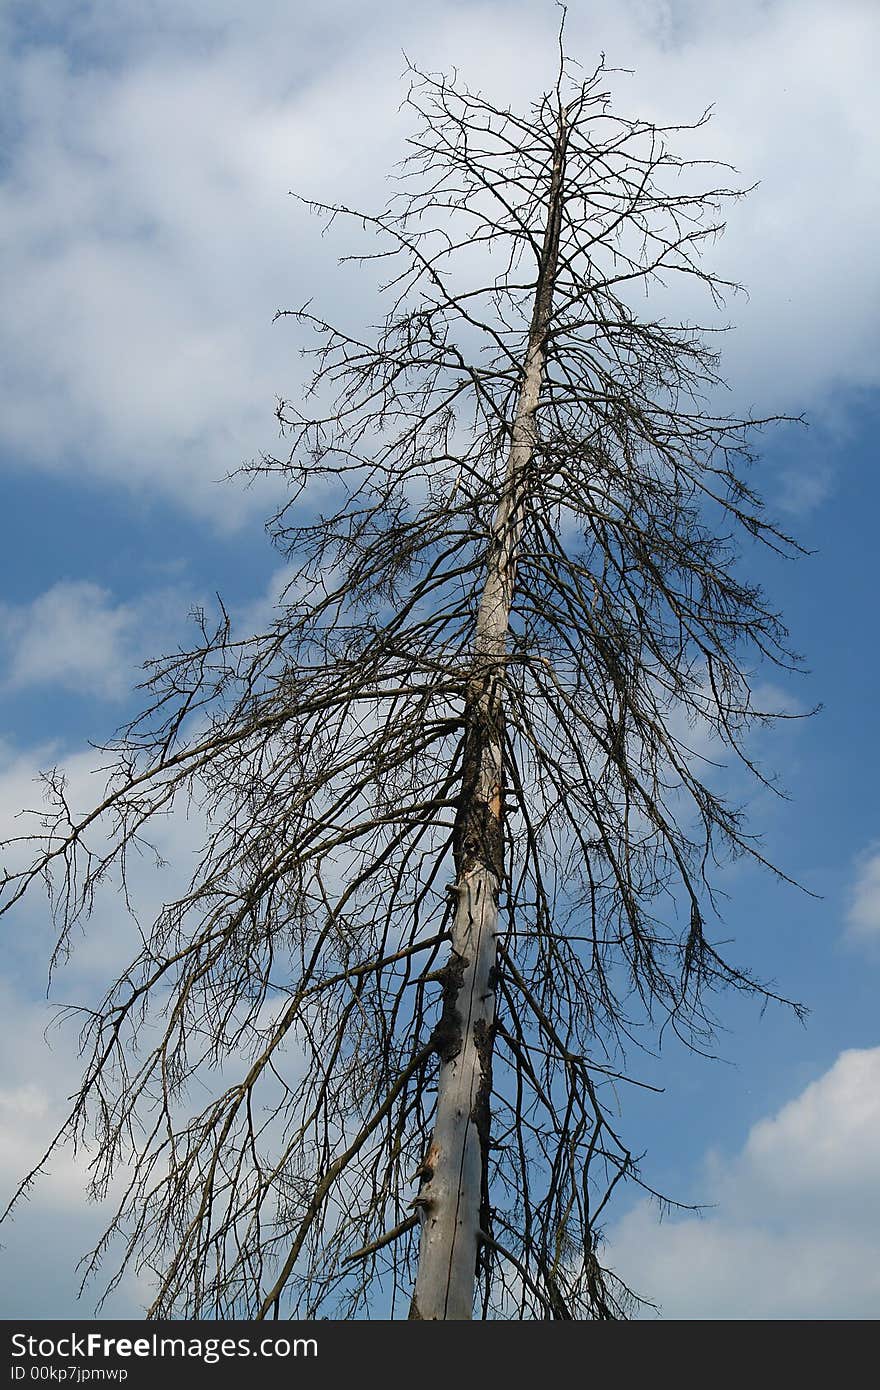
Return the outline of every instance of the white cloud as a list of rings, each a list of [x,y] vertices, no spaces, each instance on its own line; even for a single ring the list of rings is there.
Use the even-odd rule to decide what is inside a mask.
[[[92,748],[73,753],[50,743],[20,751],[0,742],[0,841],[7,842],[2,852],[2,866],[10,872],[22,870],[32,859],[35,843],[27,837],[40,835],[40,814],[47,809],[40,773],[54,768],[65,779],[65,796],[73,818],[80,817],[101,803],[107,779],[107,760]],[[134,848],[126,864],[126,897],[139,922],[152,922],[163,903],[184,892],[206,829],[197,805],[180,804],[153,820],[145,834],[146,843]],[[82,991],[94,997],[139,950],[142,938],[115,873],[109,874],[98,886],[91,915],[86,926],[73,932],[70,959],[58,981],[63,983],[61,999],[82,1002]],[[45,993],[48,965],[57,938],[41,886],[35,883],[26,898],[2,921],[6,976],[20,978],[30,992]],[[106,850],[110,825],[100,818],[91,828],[87,839],[94,852]]]
[[[185,647],[201,639],[190,617],[199,603],[180,586],[144,590],[125,602],[116,598],[110,589],[88,580],[62,580],[28,602],[16,604],[0,601],[0,695],[38,687],[54,687],[113,701],[125,698],[144,678],[144,663],[174,649],[176,639]],[[265,629],[277,615],[276,608],[283,595],[290,599],[291,567],[285,563],[275,568],[262,594],[229,605],[236,634],[250,634]]]
[[[385,200],[385,174],[400,154],[401,48],[432,67],[458,64],[465,79],[499,97],[524,102],[553,77],[555,15],[521,3],[387,5],[379,12],[344,2],[291,8],[272,0],[210,6],[156,1],[147,33],[141,6],[82,4],[60,24],[55,6],[30,5],[31,41],[25,45],[0,57],[0,75],[18,130],[0,190],[6,276],[0,350],[9,361],[0,409],[0,441],[18,466],[85,471],[119,485],[159,492],[228,526],[267,501],[264,493],[215,488],[212,481],[274,442],[273,396],[296,389],[300,374],[290,325],[269,326],[274,309],[316,295],[328,313],[377,314],[358,272],[335,269],[339,238],[325,238],[286,192],[290,187],[368,205]],[[569,9],[570,50],[589,64],[603,47],[610,62],[637,68],[636,77],[614,79],[618,105],[663,118],[689,118],[714,100],[717,115],[698,152],[729,158],[762,186],[733,212],[718,264],[751,287],[752,301],[731,306],[740,330],[729,340],[727,364],[739,396],[762,408],[816,411],[834,389],[876,382],[876,180],[870,177],[880,102],[871,63],[880,15],[870,0],[784,0],[740,5],[607,1]],[[804,505],[826,484],[804,475]],[[798,506],[798,478],[785,483]]]
[[[57,1005],[94,1005],[114,977],[136,954],[142,940],[117,883],[110,878],[100,885],[86,929],[72,934],[70,958],[55,975],[51,1003],[46,1000],[47,971],[56,936],[45,896],[38,885],[2,922],[4,967],[0,990],[0,1212],[67,1117],[80,1082],[81,1064],[77,1049],[79,1023],[74,1015],[58,1027]],[[112,1198],[96,1207],[86,1202],[88,1168],[94,1149],[61,1147],[53,1153],[26,1199],[0,1230],[0,1315],[7,1317],[91,1316],[104,1287],[99,1276],[90,1284],[79,1304],[77,1262],[95,1243],[114,1213]],[[105,783],[95,749],[72,753],[50,743],[23,751],[0,743],[0,839],[36,833],[39,824],[21,808],[41,809],[40,769],[56,767],[65,775],[67,799],[74,815],[96,805]],[[150,853],[132,855],[127,870],[128,895],[141,920],[150,922],[162,903],[184,889],[204,830],[196,808],[182,808],[156,820],[149,835],[165,865],[160,871]],[[109,1317],[139,1317],[151,1299],[147,1284],[131,1273],[106,1307]],[[31,847],[21,841],[2,852],[3,867],[12,870],[30,861]],[[105,843],[100,822],[90,836],[93,849]]]
[[[5,674],[1,689],[12,692],[39,686],[53,686],[110,700],[124,698],[140,677],[137,669],[146,657],[168,649],[171,634],[179,628],[188,610],[183,595],[170,589],[145,593],[132,602],[116,602],[109,590],[89,581],[60,581],[28,603],[18,605],[0,602],[0,646]]]
[[[27,1003],[5,984],[0,991],[4,1023],[0,1036],[0,1147],[0,1210],[45,1150],[66,1115],[65,1097],[74,1092],[78,1078],[69,1030],[65,1036],[45,1033],[53,1018],[46,1005]],[[68,1147],[54,1154],[40,1188],[40,1203],[58,1210],[73,1207],[82,1201],[87,1178],[87,1164],[82,1155],[76,1157]]]
[[[65,1146],[55,1151],[26,1197],[0,1229],[0,1316],[9,1317],[91,1316],[103,1286],[94,1281],[78,1304],[81,1271],[76,1270],[81,1256],[93,1246],[114,1212],[113,1197],[119,1195],[119,1183],[99,1206],[85,1204],[89,1153]],[[4,1208],[27,1173],[38,1163],[70,1109],[67,1099],[78,1087],[75,1027],[62,1033],[51,1027],[54,1018],[45,1002],[29,1001],[3,981],[0,986],[0,1208]],[[109,1317],[140,1317],[149,1300],[137,1279],[126,1276],[120,1291],[110,1299],[107,1310]]]
[[[57,1005],[94,1007],[114,978],[138,954],[143,937],[128,907],[127,898],[144,926],[153,920],[162,904],[184,891],[205,836],[205,823],[196,805],[177,805],[171,814],[157,817],[146,833],[162,862],[161,870],[151,852],[133,853],[127,864],[125,898],[115,875],[110,875],[98,886],[92,911],[83,929],[72,933],[70,956],[54,974],[51,1003],[45,1000],[47,973],[56,933],[39,883],[0,923],[4,946],[4,968],[0,988],[0,1213],[26,1174],[39,1162],[54,1134],[66,1119],[81,1079],[77,1015],[59,1021]],[[76,1302],[79,1279],[75,1268],[82,1255],[92,1248],[114,1213],[112,1198],[96,1207],[86,1204],[88,1166],[96,1151],[93,1143],[74,1152],[69,1145],[58,1147],[11,1221],[0,1227],[0,1317],[90,1316],[105,1287],[100,1273],[90,1282],[81,1305]],[[71,754],[50,744],[24,751],[0,744],[0,840],[35,832],[38,825],[20,809],[41,807],[39,769],[56,766],[66,778],[66,796],[74,816],[95,805],[102,793],[103,778],[94,749]],[[108,1305],[109,1317],[139,1317],[154,1295],[148,1277],[131,1271]],[[0,854],[2,867],[13,871],[30,861],[30,846],[21,842]],[[110,827],[99,820],[90,833],[90,848],[101,853]],[[262,1021],[267,1023],[284,1003],[266,1003]],[[117,1173],[114,1190],[118,1198],[126,1175],[124,1167]],[[106,1259],[104,1274],[112,1272],[112,1254]]]
[[[659,1222],[649,1203],[642,1203],[609,1231],[608,1261],[638,1292],[658,1303],[665,1318],[802,1319],[875,1317],[880,1301],[880,1212],[876,1199],[876,1176],[880,1162],[880,1049],[845,1050],[827,1072],[774,1115],[754,1125],[740,1154],[727,1161],[713,1154],[707,1166],[706,1199],[718,1204],[703,1216],[674,1216]]]
[[[848,916],[849,935],[856,940],[871,941],[880,939],[880,848],[875,847],[863,857],[858,869]]]

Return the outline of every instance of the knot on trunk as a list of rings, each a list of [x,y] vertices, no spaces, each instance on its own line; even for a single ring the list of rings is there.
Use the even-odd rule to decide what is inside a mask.
[[[465,971],[469,963],[468,959],[453,951],[447,965],[434,977],[440,980],[442,989],[442,1008],[440,1017],[431,1035],[431,1044],[444,1063],[452,1061],[461,1051],[463,1036],[463,1020],[457,1003],[463,984]]]

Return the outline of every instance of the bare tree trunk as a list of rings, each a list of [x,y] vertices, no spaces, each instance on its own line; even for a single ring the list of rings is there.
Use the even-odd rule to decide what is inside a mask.
[[[441,1059],[435,1127],[423,1168],[418,1203],[422,1221],[419,1263],[410,1317],[427,1320],[471,1319],[480,1235],[488,1223],[488,1166],[499,890],[504,877],[503,797],[504,693],[507,638],[521,532],[528,496],[528,477],[536,442],[536,415],[541,389],[558,256],[566,139],[565,113],[560,106],[545,232],[522,383],[513,424],[504,485],[493,523],[492,541],[474,637],[474,668],[466,698],[462,785],[453,843],[456,871],[456,902],[450,959],[445,969],[443,1011],[435,1037]]]

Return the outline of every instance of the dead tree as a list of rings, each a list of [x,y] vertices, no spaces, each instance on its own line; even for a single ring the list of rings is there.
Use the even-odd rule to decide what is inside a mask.
[[[676,156],[675,138],[706,123],[663,128],[613,112],[602,65],[584,82],[561,60],[557,87],[521,116],[442,78],[412,70],[408,103],[422,117],[387,209],[377,215],[312,204],[329,221],[348,217],[377,239],[355,261],[386,268],[387,317],[373,336],[329,325],[308,305],[291,316],[314,336],[312,396],[277,407],[288,451],[252,467],[285,474],[289,497],[268,525],[292,572],[269,629],[238,637],[224,614],[192,648],[151,663],[146,710],[112,742],[106,798],[86,816],[72,811],[59,774],[47,776],[50,802],[26,863],[7,871],[4,912],[38,880],[52,883],[62,952],[105,876],[120,873],[156,817],[181,804],[205,818],[205,846],[187,892],[162,908],[137,957],[85,1018],[83,1085],[57,1143],[91,1142],[93,1195],[102,1196],[117,1169],[129,1173],[122,1198],[85,1275],[108,1256],[156,1275],[155,1316],[347,1316],[608,1318],[626,1315],[628,1292],[601,1264],[601,1217],[619,1180],[644,1181],[619,1131],[612,1086],[628,1079],[627,1048],[650,1025],[699,1043],[712,1029],[708,1001],[717,988],[768,991],[712,944],[712,867],[719,855],[762,854],[687,742],[696,724],[759,776],[746,740],[753,723],[774,717],[752,701],[754,659],[795,666],[780,619],[736,569],[735,534],[789,552],[795,544],[769,521],[743,473],[760,420],[713,414],[719,367],[705,328],[666,322],[658,306],[677,280],[697,281],[717,305],[726,287],[700,261],[737,189],[704,184],[721,167]]]

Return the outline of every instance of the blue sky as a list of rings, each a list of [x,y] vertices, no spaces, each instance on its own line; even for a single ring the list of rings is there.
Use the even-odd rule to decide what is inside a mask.
[[[95,785],[88,739],[101,739],[126,716],[139,663],[183,639],[188,611],[218,590],[244,624],[268,610],[280,565],[261,532],[274,494],[217,480],[274,442],[273,401],[301,380],[295,336],[273,313],[315,294],[328,318],[371,313],[368,286],[333,265],[337,249],[286,195],[290,187],[367,206],[383,201],[385,173],[400,153],[401,49],[438,68],[458,63],[466,79],[502,100],[527,101],[552,75],[554,10],[534,3],[327,4],[177,0],[55,4],[9,3],[0,18],[0,80],[7,95],[0,154],[3,315],[0,324],[0,450],[4,517],[0,589],[0,821],[35,801],[37,769],[63,760],[82,805]],[[733,406],[807,415],[811,426],[767,435],[758,480],[783,521],[814,554],[794,565],[758,555],[748,561],[782,610],[810,674],[775,687],[793,711],[823,703],[823,713],[762,735],[756,751],[779,772],[790,801],[754,796],[751,811],[771,857],[819,897],[814,899],[740,866],[725,875],[731,898],[725,926],[740,959],[812,1009],[805,1028],[783,1011],[722,999],[719,1062],[690,1057],[671,1044],[640,1068],[666,1094],[622,1096],[625,1131],[646,1154],[645,1176],[683,1201],[709,1203],[704,1214],[666,1217],[630,1198],[607,1218],[611,1258],[670,1318],[875,1316],[880,1302],[880,1217],[875,1188],[880,1146],[880,819],[877,808],[876,518],[880,510],[876,131],[880,106],[871,65],[880,19],[874,0],[571,1],[568,26],[570,49],[591,65],[599,50],[635,75],[616,79],[617,104],[665,120],[716,110],[702,154],[730,159],[758,189],[733,211],[713,263],[750,289],[731,304],[725,365]],[[0,1177],[5,1190],[34,1158],[76,1077],[70,1041],[45,1043],[46,908],[34,900],[4,926],[4,977],[0,985]],[[95,1297],[76,1303],[74,1266],[100,1216],[84,1206],[80,1163],[61,1158],[7,1232],[0,1258],[0,1316],[90,1316]],[[109,897],[56,989],[58,999],[86,997],[125,948],[126,925]],[[135,1314],[148,1294],[130,1280],[107,1311]],[[168,857],[185,860],[193,827],[165,827]],[[146,908],[167,888],[143,865],[138,884]]]

